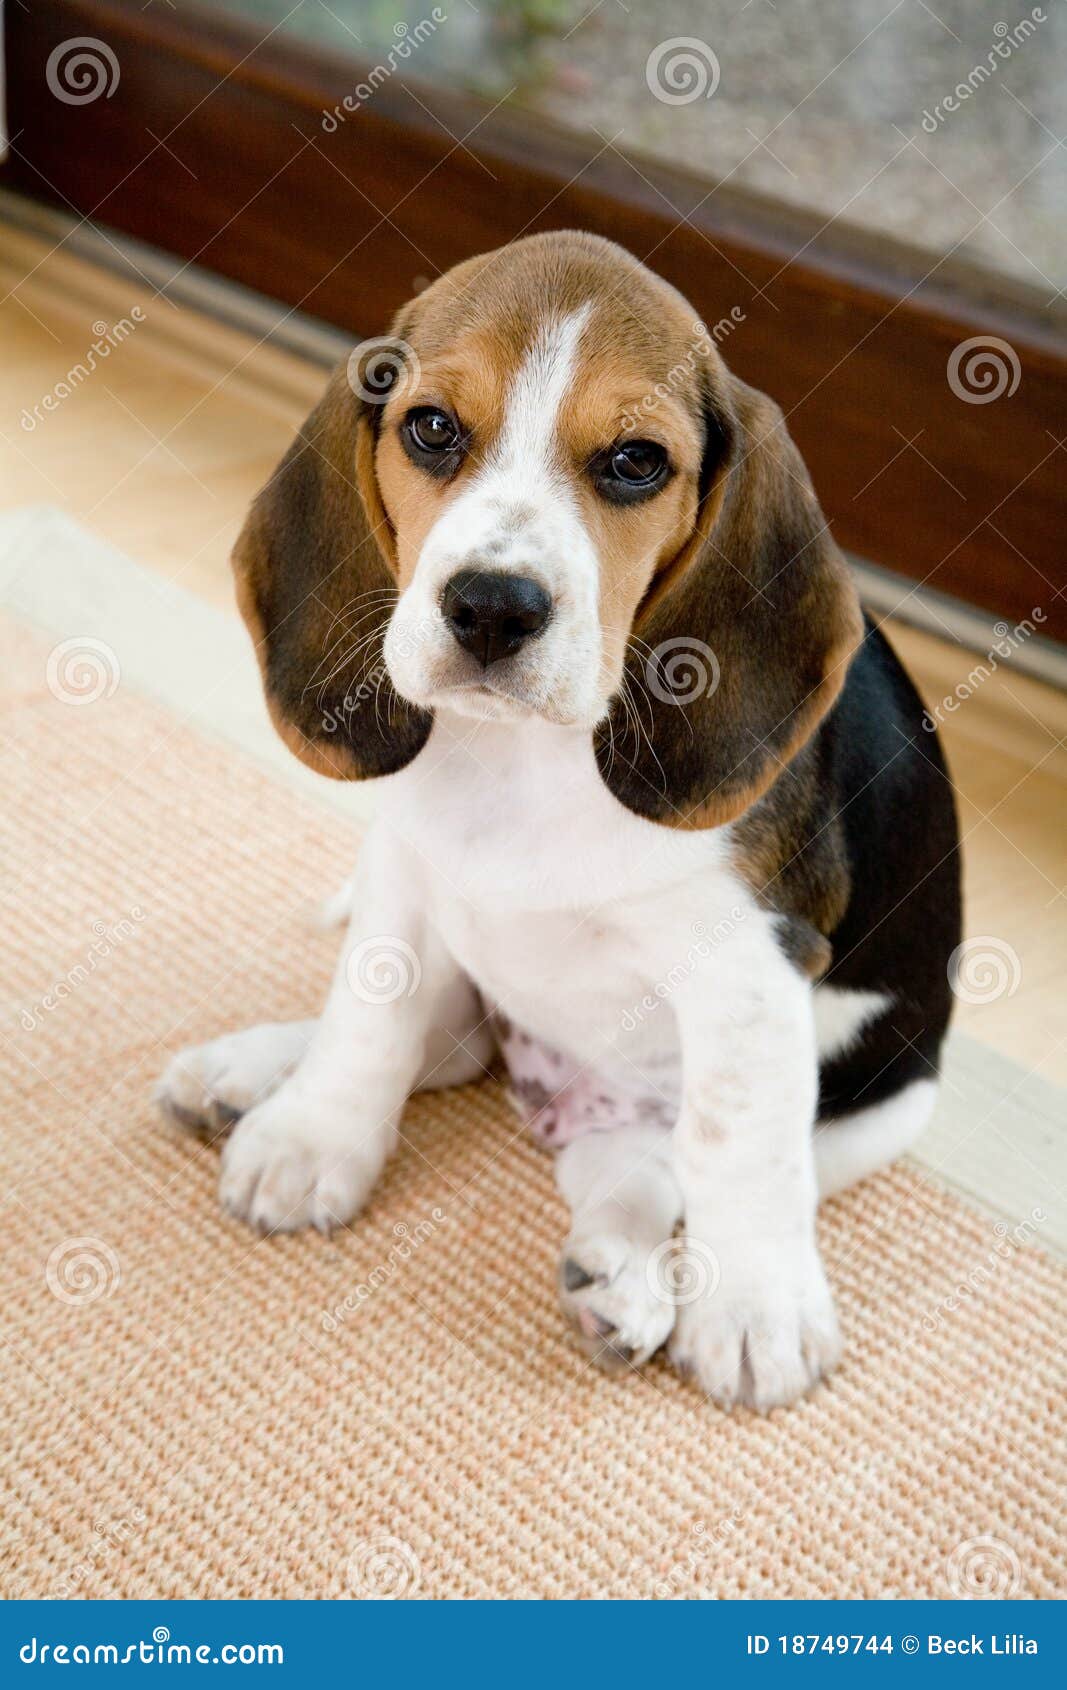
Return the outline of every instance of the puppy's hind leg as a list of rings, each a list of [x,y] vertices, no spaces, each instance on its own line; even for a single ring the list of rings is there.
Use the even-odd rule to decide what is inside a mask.
[[[930,1119],[937,1101],[938,1082],[933,1078],[912,1081],[883,1101],[834,1121],[821,1123],[816,1128],[814,1143],[816,1174],[820,1201],[841,1191],[881,1169],[910,1149]]]
[[[572,1212],[572,1226],[560,1258],[559,1289],[563,1310],[585,1352],[609,1371],[640,1365],[665,1343],[675,1323],[675,1301],[671,1287],[671,1238],[684,1204],[671,1165],[671,1134],[660,1127],[634,1125],[590,1133],[569,1143],[556,1157],[557,1183]]]
[[[212,1142],[226,1135],[241,1116],[276,1090],[304,1057],[317,1021],[313,1019],[281,1023],[265,1023],[222,1036],[201,1045],[186,1047],[169,1061],[154,1095],[164,1115]]]

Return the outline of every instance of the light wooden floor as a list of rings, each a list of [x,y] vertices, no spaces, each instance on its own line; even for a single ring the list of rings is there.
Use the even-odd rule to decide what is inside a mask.
[[[5,508],[38,502],[56,504],[137,560],[218,605],[232,608],[227,555],[249,500],[275,463],[323,385],[322,371],[122,281],[22,233],[0,226],[0,503]],[[1002,667],[947,719],[944,737],[957,790],[965,845],[966,934],[980,939],[1016,985],[987,1002],[959,1004],[958,1026],[1050,1080],[1067,1081],[1067,697]],[[893,623],[890,633],[930,704],[951,693],[973,668],[974,657],[959,647]],[[95,338],[138,306],[145,318],[73,392],[35,422],[32,408],[83,359]]]

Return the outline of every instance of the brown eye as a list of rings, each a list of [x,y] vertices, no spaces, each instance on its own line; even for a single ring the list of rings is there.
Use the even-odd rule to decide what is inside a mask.
[[[635,440],[614,445],[595,459],[591,467],[598,490],[608,500],[616,503],[629,502],[649,496],[660,489],[669,476],[670,466],[666,449],[653,441]]]
[[[454,452],[460,443],[459,429],[454,419],[442,410],[434,408],[424,408],[410,412],[405,420],[404,428],[408,441],[418,454],[432,455]]]
[[[613,474],[619,479],[634,484],[642,484],[655,480],[665,467],[666,455],[662,447],[646,441],[636,441],[618,449],[613,453],[611,465]]]

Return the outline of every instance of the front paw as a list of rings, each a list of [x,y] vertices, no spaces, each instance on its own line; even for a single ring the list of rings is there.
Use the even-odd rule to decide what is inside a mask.
[[[836,1366],[842,1348],[833,1302],[821,1263],[817,1256],[792,1274],[786,1261],[776,1262],[773,1270],[756,1278],[745,1274],[745,1291],[731,1286],[728,1263],[714,1292],[679,1306],[670,1351],[671,1360],[682,1374],[693,1377],[706,1395],[727,1410],[740,1403],[763,1412],[795,1402]]]
[[[325,1120],[323,1107],[282,1091],[241,1118],[223,1152],[219,1199],[230,1214],[264,1232],[293,1231],[310,1225],[325,1233],[349,1221],[363,1207],[378,1178],[385,1157],[380,1148],[380,1129],[363,1130],[355,1120]]]

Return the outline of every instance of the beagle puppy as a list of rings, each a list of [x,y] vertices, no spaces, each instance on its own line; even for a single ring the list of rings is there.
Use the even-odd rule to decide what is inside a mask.
[[[476,1080],[502,1055],[519,1111],[556,1158],[573,1225],[560,1255],[560,1299],[580,1343],[605,1366],[638,1366],[662,1346],[714,1401],[766,1410],[796,1399],[837,1363],[841,1339],[815,1233],[815,1204],[906,1150],[930,1116],[951,1000],[947,963],[959,939],[957,832],[951,786],[916,693],[882,634],[867,621],[778,407],[731,375],[686,300],[615,244],[583,233],[537,235],[457,266],[401,311],[389,342],[367,343],[342,367],[252,508],[234,553],[237,588],[279,734],[310,767],[340,779],[388,777],[350,889],[347,939],[320,1019],[235,1033],[178,1056],[161,1082],[164,1109],[191,1128],[234,1129],[224,1150],[220,1195],[229,1212],[266,1231],[348,1223],[374,1192],[410,1092]]]

